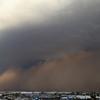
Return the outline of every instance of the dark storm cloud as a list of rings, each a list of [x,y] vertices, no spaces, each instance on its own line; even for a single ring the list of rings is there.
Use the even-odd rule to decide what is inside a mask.
[[[22,21],[24,20],[20,20],[20,16],[22,18],[18,12],[18,16],[17,20],[15,16],[11,17],[12,18],[13,18],[10,24],[9,23],[5,24],[3,24],[3,28],[0,32],[0,68],[1,73],[0,80],[0,87],[8,89],[14,89],[20,85],[19,89],[45,89],[49,90],[55,87],[55,88],[59,90],[61,89],[65,89],[65,83],[66,85],[67,83],[66,90],[68,86],[70,90],[71,89],[74,89],[79,86],[79,89],[94,87],[91,89],[97,89],[98,86],[99,88],[100,81],[98,76],[100,76],[98,71],[99,71],[100,62],[99,64],[100,57],[100,21],[100,1],[98,0],[71,0],[71,1],[67,6],[67,0],[63,0],[58,2],[57,0],[53,1],[48,0],[48,2],[44,0],[42,1],[47,3],[46,4],[50,10],[51,4],[53,8],[50,11],[50,14],[46,13],[49,12],[43,8],[42,11],[40,9],[35,11],[38,11],[33,14],[34,15],[35,14],[39,16],[39,18],[35,17],[38,19],[28,17],[29,20],[26,22]],[[66,56],[66,53],[68,58],[62,58],[60,57]],[[63,72],[66,78],[68,79],[63,79]],[[5,83],[9,83],[6,81],[10,81],[9,86]],[[86,53],[80,53],[80,51],[84,51]],[[48,83],[45,83],[46,79],[48,79]],[[26,82],[25,86],[21,83]],[[61,58],[61,61],[59,62],[58,58]],[[50,60],[54,60],[52,59],[57,59],[55,60],[50,62]],[[88,76],[88,71],[89,73],[91,69],[91,72]],[[25,14],[25,18],[26,20],[26,16],[28,13]],[[40,18],[39,22],[36,21]],[[72,72],[75,76],[71,75]],[[10,76],[8,77],[6,79],[6,76]],[[73,76],[75,80],[71,80],[73,79]],[[42,5],[42,7],[45,7],[45,6]],[[58,80],[58,76],[60,77]],[[18,83],[20,79],[20,83]],[[73,83],[75,83],[75,87],[74,85]],[[14,23],[14,25],[12,24],[11,23]],[[22,11],[24,11],[23,8]],[[22,15],[24,15],[23,12]],[[53,4],[54,1],[54,6]],[[46,19],[45,21],[43,20]],[[86,73],[85,75],[83,74]],[[56,83],[58,82],[59,84]],[[11,85],[14,84],[16,85]]]

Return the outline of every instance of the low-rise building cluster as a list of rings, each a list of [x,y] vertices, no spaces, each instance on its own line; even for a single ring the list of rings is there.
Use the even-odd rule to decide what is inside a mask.
[[[100,93],[96,92],[1,92],[0,95],[0,100],[100,100]]]

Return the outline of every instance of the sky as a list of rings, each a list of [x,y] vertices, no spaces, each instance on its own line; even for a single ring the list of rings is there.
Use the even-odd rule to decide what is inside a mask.
[[[89,91],[96,90],[100,90],[100,78],[99,80],[100,72],[99,74],[100,66],[100,33],[99,35],[100,29],[100,0],[0,0],[0,90],[22,90],[43,91],[41,90],[48,91],[62,91],[91,90]]]

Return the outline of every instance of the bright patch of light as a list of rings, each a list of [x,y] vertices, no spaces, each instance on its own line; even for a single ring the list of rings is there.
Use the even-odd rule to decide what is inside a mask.
[[[13,27],[22,23],[31,23],[35,25],[42,23],[47,20],[49,20],[50,17],[61,9],[62,9],[66,6],[70,5],[72,0],[1,0],[0,3],[0,29],[5,29],[11,27]]]

